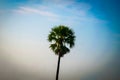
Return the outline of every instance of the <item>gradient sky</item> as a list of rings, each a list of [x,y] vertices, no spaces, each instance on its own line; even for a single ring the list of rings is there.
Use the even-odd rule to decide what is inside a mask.
[[[47,41],[47,37],[52,27],[60,25],[66,25],[74,30],[76,36],[75,47],[67,54],[61,59],[60,75],[59,79],[63,80],[113,80],[118,79],[118,69],[120,65],[119,58],[120,32],[120,15],[119,17],[120,11],[120,0],[63,0],[0,0],[0,39],[1,37],[0,46],[0,74],[3,76],[8,77],[8,79],[16,80],[17,79],[24,80],[28,79],[29,80],[55,80],[55,75],[57,63],[57,57],[49,48],[49,42]]]

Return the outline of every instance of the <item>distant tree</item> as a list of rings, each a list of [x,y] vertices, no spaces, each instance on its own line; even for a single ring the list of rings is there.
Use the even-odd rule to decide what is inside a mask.
[[[59,72],[60,61],[61,57],[63,57],[66,53],[70,52],[70,47],[71,49],[74,45],[75,40],[75,36],[73,30],[68,27],[63,25],[58,25],[60,26],[57,26],[53,28],[52,29],[49,35],[48,36],[48,41],[51,42],[50,47],[57,56],[58,54],[58,62],[56,74],[56,80],[58,80]]]

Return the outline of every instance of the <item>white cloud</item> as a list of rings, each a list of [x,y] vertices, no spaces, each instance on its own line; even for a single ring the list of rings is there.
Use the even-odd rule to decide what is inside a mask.
[[[38,7],[39,5],[41,10],[45,9],[49,10],[50,9],[51,11],[51,8],[55,10],[55,9],[64,13],[68,12],[68,14],[72,13],[80,15],[86,15],[87,11],[89,11],[92,7],[90,4],[82,2],[79,3],[74,0],[41,0],[42,3],[39,2],[39,0],[36,0],[32,1],[33,3],[38,2],[37,5]],[[30,1],[31,3],[31,0]]]
[[[39,14],[43,16],[53,17],[57,17],[59,16],[54,13],[42,10],[29,7],[19,7],[18,10],[13,10],[14,12],[19,13],[26,13],[35,14]]]
[[[20,6],[14,10],[13,11],[14,13],[25,14],[37,14],[44,17],[46,19],[51,22],[52,20],[52,22],[56,22],[60,24],[81,24],[78,22],[85,23],[92,23],[90,24],[99,23],[105,23],[105,20],[103,20],[99,19],[92,14],[91,15],[90,11],[92,7],[90,4],[81,2],[82,3],[78,3],[72,0],[68,1],[68,0],[63,1],[63,0],[62,1],[58,0],[52,0],[50,3],[48,0],[44,0],[46,1],[43,1],[43,3],[39,3],[37,4]]]
[[[65,22],[67,21],[68,23],[69,19],[71,22],[71,19],[73,23],[74,21],[74,19],[80,20],[80,22],[82,18],[84,22],[84,20],[86,20],[88,21],[90,17],[88,17],[89,14],[88,13],[91,8],[92,8],[89,4],[85,3],[78,3],[72,0],[68,1],[70,0],[64,0],[66,1],[60,0],[52,0],[51,2],[47,0],[43,0],[43,3],[39,3],[35,5],[35,4],[32,5],[32,7],[28,5],[26,7],[25,5],[23,6],[18,7],[18,9],[12,10],[16,13],[25,14],[38,14],[42,16],[46,16],[48,20],[56,22],[57,20],[57,22],[59,21],[63,21],[65,19],[64,23]],[[32,2],[34,3],[34,1]],[[87,19],[86,18],[87,16]]]

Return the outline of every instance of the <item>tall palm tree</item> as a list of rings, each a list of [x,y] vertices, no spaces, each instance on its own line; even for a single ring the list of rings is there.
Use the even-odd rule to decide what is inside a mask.
[[[57,26],[53,28],[52,29],[49,35],[48,36],[48,41],[51,42],[50,47],[57,56],[58,54],[58,62],[56,74],[56,80],[58,80],[59,70],[60,62],[60,58],[64,56],[66,53],[70,52],[70,47],[71,49],[74,45],[75,37],[73,30],[69,28],[68,27],[63,25],[58,25],[60,26]]]

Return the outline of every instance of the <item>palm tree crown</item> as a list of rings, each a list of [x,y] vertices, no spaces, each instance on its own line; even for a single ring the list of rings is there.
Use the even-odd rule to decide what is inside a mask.
[[[48,41],[51,42],[50,48],[54,51],[52,52],[56,52],[54,53],[58,55],[61,57],[65,56],[63,55],[69,52],[70,51],[70,47],[71,49],[74,45],[75,38],[73,30],[67,27],[67,26],[60,25],[58,26],[57,26],[53,28],[52,29],[49,35],[48,36]]]

